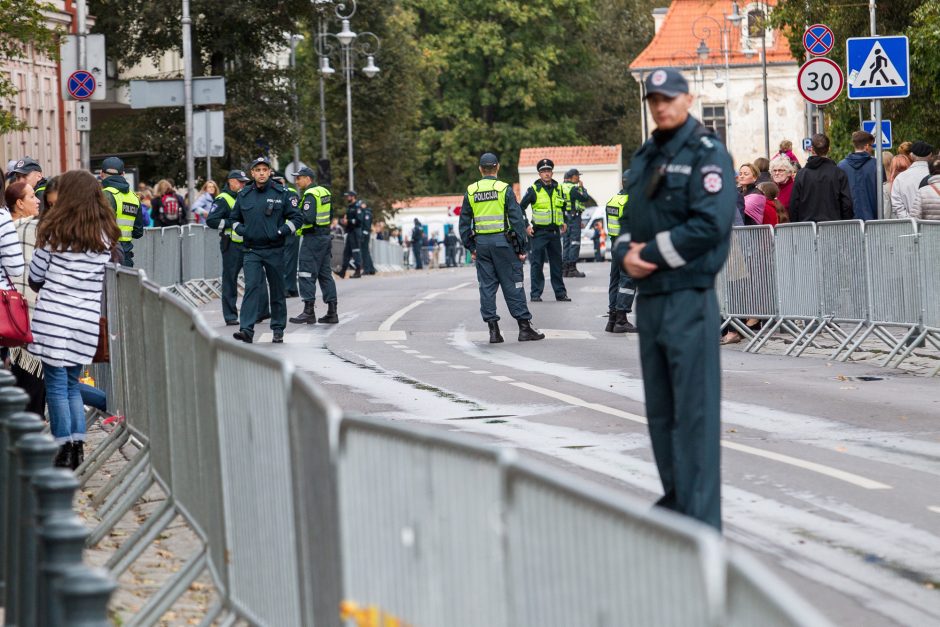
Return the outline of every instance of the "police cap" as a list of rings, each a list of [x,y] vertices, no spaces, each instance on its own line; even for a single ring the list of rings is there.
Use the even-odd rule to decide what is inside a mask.
[[[358,197],[357,193],[353,190],[346,190],[343,195],[349,197]]]
[[[570,178],[574,176],[579,176],[581,175],[580,171],[575,168],[572,168],[565,172],[565,178]]]
[[[660,94],[669,98],[674,98],[681,94],[689,94],[689,87],[687,81],[679,71],[672,68],[663,68],[653,71],[645,80],[645,87],[646,95],[643,97],[648,99],[651,94]]]
[[[550,159],[544,158],[539,160],[537,164],[537,170],[540,172],[544,170],[554,170],[554,162]]]
[[[42,168],[38,162],[30,157],[27,156],[20,160],[16,161],[11,171],[18,174],[27,174],[35,171],[42,172]]]
[[[101,168],[104,173],[112,175],[119,175],[124,173],[125,167],[124,163],[119,157],[108,157],[103,160]]]
[[[249,167],[249,170],[252,169],[258,165],[262,164],[267,165],[270,169],[271,165],[271,162],[269,158],[265,156],[260,156],[252,161]]]
[[[247,182],[251,180],[244,171],[240,170],[233,170],[228,173],[226,178],[229,180],[237,180],[243,182]]]
[[[492,153],[488,152],[481,155],[479,162],[479,167],[487,168],[492,167],[499,165],[498,157]]]
[[[306,176],[312,179],[316,178],[316,173],[309,167],[301,167],[298,171],[290,173],[293,177]]]

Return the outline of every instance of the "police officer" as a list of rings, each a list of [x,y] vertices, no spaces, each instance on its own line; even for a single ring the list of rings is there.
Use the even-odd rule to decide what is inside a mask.
[[[422,225],[418,218],[414,218],[413,222],[413,226],[411,234],[411,246],[415,261],[415,270],[419,270],[423,268],[424,237],[425,237]]]
[[[332,210],[330,189],[314,184],[316,174],[311,168],[305,167],[292,174],[303,192],[301,204],[301,212],[303,219],[303,226],[297,231],[302,237],[302,244],[300,249],[298,277],[300,294],[304,302],[303,312],[296,317],[290,319],[290,323],[303,324],[328,323],[333,324],[338,323],[336,286],[332,276],[331,261],[332,236],[330,230]],[[319,281],[323,299],[328,308],[327,314],[318,320],[315,315],[316,284]]]
[[[528,207],[532,206],[532,222],[527,231],[531,238],[531,301],[540,303],[544,285],[543,265],[546,257],[549,263],[550,277],[556,301],[570,301],[562,278],[562,246],[560,237],[566,230],[563,216],[566,204],[566,198],[560,186],[552,177],[554,165],[552,160],[545,158],[537,163],[539,178],[526,192],[520,204],[523,211]]]
[[[714,287],[715,279],[727,256],[736,198],[733,164],[724,146],[700,122],[688,114],[693,101],[685,78],[674,69],[657,69],[645,79],[645,94],[656,130],[633,157],[626,190],[630,205],[630,243],[622,264],[638,286],[637,319],[648,422],[653,449],[664,490],[658,505],[686,514],[720,530],[720,410],[719,309]],[[628,238],[622,235],[617,247],[619,256]]]
[[[130,190],[129,185],[124,176],[125,168],[123,161],[117,157],[108,157],[103,160],[100,175],[105,196],[111,206],[115,211],[118,225],[121,233],[119,242],[123,252],[122,266],[133,267],[133,239],[138,239],[142,237],[144,232],[144,222],[139,199],[135,193]]]
[[[36,160],[27,156],[13,163],[8,175],[8,183],[12,183],[22,181],[32,187],[36,196],[41,200],[46,188],[46,180],[43,175],[42,167]]]
[[[581,173],[576,169],[572,168],[567,171],[561,186],[567,200],[564,218],[567,229],[564,235],[563,266],[563,277],[582,278],[586,276],[583,272],[578,271],[576,266],[580,255],[582,210],[591,199],[580,180]]]
[[[628,319],[628,315],[632,310],[632,306],[635,294],[634,282],[619,263],[613,262],[610,265],[610,274],[608,292],[608,320],[605,331],[612,333],[636,332],[636,328]],[[628,242],[630,237],[630,225],[629,214],[626,209],[629,198],[625,189],[629,171],[625,170],[622,177],[622,190],[607,202],[606,208],[607,230],[611,249],[615,249],[617,237],[623,236]]]
[[[446,267],[457,267],[456,252],[458,240],[452,225],[445,225],[446,233],[444,238],[445,256]]]
[[[354,190],[348,190],[344,194],[347,203],[345,231],[346,235],[342,265],[339,274],[340,278],[344,278],[350,265],[355,269],[352,278],[360,278],[362,274],[362,260],[360,244],[361,218],[361,206]]]
[[[293,239],[286,239],[284,249],[284,278],[286,294],[288,298],[296,297],[299,295],[298,288],[298,257],[301,240],[298,232]],[[276,170],[272,177],[275,181],[287,189],[298,201],[299,206],[300,195],[296,187],[286,180],[282,172]]]
[[[489,343],[500,343],[504,341],[499,330],[495,296],[498,288],[502,287],[503,295],[512,316],[517,320],[519,328],[518,341],[542,340],[544,335],[531,326],[531,314],[527,308],[523,284],[523,262],[525,258],[525,218],[509,185],[496,179],[499,168],[498,158],[493,153],[485,153],[480,157],[479,170],[483,178],[469,186],[464,197],[459,222],[460,238],[476,263],[477,275],[480,286],[481,316],[489,328]]]
[[[215,197],[211,210],[206,219],[206,223],[209,228],[220,230],[220,248],[222,255],[222,311],[227,326],[234,326],[238,324],[237,295],[237,280],[243,264],[242,237],[233,232],[230,214],[238,194],[251,179],[241,170],[232,170],[227,174],[225,188]]]
[[[262,307],[262,292],[266,276],[270,295],[271,323],[274,343],[282,343],[287,319],[284,280],[284,249],[286,238],[293,236],[302,223],[297,198],[285,188],[271,179],[271,166],[268,157],[259,157],[252,162],[250,170],[254,182],[239,192],[231,212],[232,226],[234,233],[244,238],[243,254],[246,289],[240,317],[240,330],[232,335],[236,339],[248,343],[253,341],[254,327]]]
[[[360,252],[362,259],[363,267],[363,273],[369,275],[374,275],[376,272],[371,255],[370,246],[373,224],[373,211],[365,201],[360,201]]]

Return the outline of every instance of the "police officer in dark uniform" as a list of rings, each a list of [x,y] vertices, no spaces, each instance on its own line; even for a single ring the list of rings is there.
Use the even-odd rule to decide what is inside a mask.
[[[610,266],[610,274],[608,290],[608,320],[605,331],[612,333],[636,333],[636,328],[628,319],[628,315],[631,311],[635,295],[635,284],[620,263],[612,262]],[[617,238],[622,237],[628,242],[630,237],[630,220],[627,206],[629,198],[626,192],[626,184],[630,170],[625,170],[622,176],[622,189],[606,203],[607,232],[610,239],[610,250],[615,250]]]
[[[531,271],[531,301],[540,303],[544,285],[543,265],[547,256],[552,287],[557,301],[570,301],[564,283],[562,273],[562,246],[560,235],[565,233],[566,229],[563,216],[566,204],[566,198],[560,186],[552,177],[554,165],[553,161],[546,158],[537,163],[539,178],[526,192],[520,204],[522,210],[532,206],[532,221],[528,229],[531,251],[530,263]]]
[[[562,189],[567,199],[564,217],[567,229],[563,238],[564,247],[563,254],[563,277],[584,278],[585,274],[577,269],[576,265],[580,255],[582,210],[591,199],[580,179],[581,174],[577,169],[571,168],[565,174]]]
[[[133,267],[133,240],[143,237],[145,227],[139,199],[135,193],[130,190],[129,185],[124,175],[124,163],[119,157],[108,157],[103,160],[100,176],[101,183],[105,196],[111,207],[115,210],[117,222],[121,232],[119,243],[123,252],[122,266]]]
[[[233,335],[236,339],[249,343],[253,341],[254,327],[261,311],[265,276],[268,284],[272,319],[273,343],[282,343],[287,319],[284,279],[284,249],[286,238],[293,237],[296,231],[303,224],[297,198],[285,188],[271,179],[271,167],[268,157],[259,157],[251,163],[251,174],[254,181],[239,193],[231,213],[233,232],[244,238],[243,254],[246,289],[240,317],[240,330]]]
[[[446,233],[444,238],[445,256],[445,261],[446,267],[457,267],[456,252],[458,239],[455,233],[455,229],[450,225],[445,225]]]
[[[374,275],[376,272],[371,255],[370,244],[372,234],[373,220],[373,211],[365,201],[360,201],[360,252],[362,259],[363,267],[363,273],[369,275]]]
[[[353,189],[343,193],[347,203],[345,231],[346,235],[342,265],[339,274],[340,278],[344,278],[351,264],[355,270],[351,278],[361,278],[363,268],[360,243],[361,219],[361,206]]]
[[[16,161],[8,174],[8,185],[22,180],[32,187],[37,198],[41,200],[45,192],[47,181],[43,174],[42,168],[38,161],[28,156]]]
[[[292,239],[286,239],[284,249],[284,279],[287,298],[297,297],[299,295],[298,288],[298,258],[301,241],[299,233]],[[286,188],[293,196],[297,198],[299,207],[300,195],[296,187],[289,182],[280,171],[275,171],[272,177],[274,181]]]
[[[418,218],[414,218],[411,236],[411,246],[415,261],[415,270],[419,270],[423,268],[423,247],[425,235],[421,222]]]
[[[237,293],[238,276],[242,269],[243,261],[243,238],[232,231],[230,214],[238,194],[251,179],[241,170],[233,170],[228,173],[225,186],[215,198],[211,210],[206,219],[207,227],[220,230],[220,248],[222,255],[222,311],[227,326],[238,326]]]
[[[689,114],[693,99],[684,76],[674,69],[657,69],[645,79],[645,94],[656,130],[633,157],[626,190],[630,204],[630,243],[622,264],[638,285],[637,321],[648,421],[653,449],[665,494],[657,504],[697,519],[720,530],[720,405],[719,308],[713,284],[728,254],[736,194],[733,164],[726,150],[714,134]],[[622,235],[617,247],[619,257],[628,238]]]
[[[332,236],[330,229],[332,216],[331,193],[326,187],[313,184],[317,174],[309,167],[305,167],[292,174],[303,192],[301,204],[301,213],[303,217],[303,225],[298,231],[302,239],[299,258],[298,277],[301,298],[304,302],[303,312],[289,321],[296,324],[338,323],[337,304],[337,294],[331,268]],[[315,313],[316,286],[319,281],[323,299],[328,307],[328,313],[317,320]]]
[[[500,343],[504,341],[499,330],[495,296],[498,288],[502,287],[503,295],[512,316],[517,320],[519,328],[518,341],[542,340],[544,335],[531,326],[531,314],[527,308],[523,283],[523,262],[525,258],[525,218],[509,185],[496,179],[499,168],[498,158],[493,153],[485,153],[480,158],[479,169],[483,179],[469,186],[464,197],[459,222],[460,238],[475,261],[479,285],[482,317],[489,327],[489,343]]]

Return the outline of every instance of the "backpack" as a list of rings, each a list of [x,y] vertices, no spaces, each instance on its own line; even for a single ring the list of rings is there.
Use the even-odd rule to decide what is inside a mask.
[[[180,209],[178,199],[174,193],[166,193],[161,198],[161,214],[164,219],[168,221],[177,221],[179,218]]]

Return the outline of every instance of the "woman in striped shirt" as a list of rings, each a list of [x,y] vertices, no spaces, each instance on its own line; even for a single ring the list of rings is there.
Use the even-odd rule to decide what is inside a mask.
[[[58,466],[76,468],[83,460],[85,432],[85,417],[78,379],[84,366],[92,361],[98,341],[102,291],[105,266],[110,261],[110,250],[120,237],[115,215],[94,176],[86,171],[74,170],[60,176],[57,202],[44,214],[38,228],[36,248],[29,267],[29,283],[39,294],[32,321],[33,342],[28,350],[41,359],[45,378],[47,401],[52,433],[60,447],[54,463]]]

